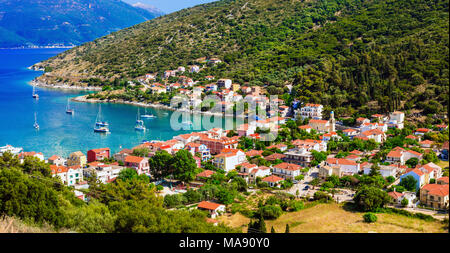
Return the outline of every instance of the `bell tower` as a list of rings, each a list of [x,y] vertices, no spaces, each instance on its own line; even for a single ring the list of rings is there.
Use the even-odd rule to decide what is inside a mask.
[[[336,121],[334,117],[334,111],[331,111],[330,114],[330,121],[329,119],[330,125],[330,132],[335,132],[335,125]]]

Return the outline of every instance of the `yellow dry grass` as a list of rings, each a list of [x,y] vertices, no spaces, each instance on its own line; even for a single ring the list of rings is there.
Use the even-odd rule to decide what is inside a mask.
[[[33,225],[26,224],[26,223],[16,218],[12,217],[3,217],[5,218],[0,218],[0,233],[55,233],[55,231],[48,225],[44,225],[40,227]]]
[[[342,208],[342,205],[334,204],[320,204],[315,206],[301,211],[284,214],[276,220],[266,220],[266,226],[269,232],[272,225],[277,232],[285,232],[286,223],[290,225],[290,232],[295,233],[367,233],[371,232],[382,233],[440,233],[447,232],[444,228],[443,224],[437,221],[425,221],[420,219],[407,217],[395,214],[376,214],[378,218],[377,222],[370,224],[364,222],[362,217],[364,213],[347,211]],[[219,220],[232,227],[240,227],[245,229],[241,231],[246,232],[245,228],[249,222],[249,219],[239,214],[235,214],[231,216],[223,216]]]
[[[442,168],[449,167],[449,161],[443,161],[441,160],[437,163],[436,164]]]

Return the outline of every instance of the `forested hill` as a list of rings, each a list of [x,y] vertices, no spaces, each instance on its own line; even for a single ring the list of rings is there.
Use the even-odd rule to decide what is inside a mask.
[[[77,45],[92,40],[110,33],[145,21],[162,14],[157,11],[150,11],[135,7],[118,0],[0,0],[0,48],[7,47],[45,46],[57,44],[70,45]]]
[[[47,81],[70,82],[77,85],[82,78],[96,77],[104,80],[116,78],[134,78],[149,72],[160,72],[193,63],[199,57],[217,56],[225,62],[201,72],[201,74],[232,78],[234,82],[265,85],[271,94],[286,94],[286,84],[294,84],[293,95],[282,95],[289,100],[299,97],[302,101],[321,103],[341,114],[350,113],[355,109],[362,111],[390,111],[396,109],[418,109],[427,114],[448,112],[449,57],[449,15],[448,10],[449,0],[235,0],[224,0],[187,9],[125,29],[68,51],[51,59],[38,66],[46,66],[50,73],[45,77]]]

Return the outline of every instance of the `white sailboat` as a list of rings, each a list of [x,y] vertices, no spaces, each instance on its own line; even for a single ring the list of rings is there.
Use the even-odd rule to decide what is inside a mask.
[[[70,106],[70,99],[67,100],[66,113],[69,114],[74,114],[74,109],[71,109]]]
[[[33,86],[33,90],[32,97],[36,99],[39,99],[39,95],[36,93],[35,86]]]
[[[145,107],[145,112],[142,116],[141,114],[141,118],[149,119],[150,118],[154,118],[157,117],[152,114],[147,114],[146,109]]]
[[[101,105],[99,105],[99,111],[96,118],[96,122],[94,128],[94,132],[104,133],[108,133],[109,131],[109,127],[108,129],[109,124],[105,121],[102,121],[101,118]]]
[[[36,111],[34,115],[35,117],[35,121],[33,126],[35,129],[39,130],[39,123],[38,125],[37,120]]]
[[[136,123],[135,130],[141,131],[145,131],[146,129],[145,125],[144,124],[143,120],[140,119],[140,112],[138,107],[138,112],[136,120]]]

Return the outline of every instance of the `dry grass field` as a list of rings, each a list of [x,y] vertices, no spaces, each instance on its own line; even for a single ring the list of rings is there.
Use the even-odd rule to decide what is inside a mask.
[[[382,233],[440,233],[449,232],[444,229],[444,225],[437,221],[425,221],[420,219],[407,217],[395,214],[376,214],[378,218],[377,222],[370,224],[364,222],[362,217],[363,213],[344,210],[341,205],[335,204],[320,204],[313,207],[296,212],[288,213],[284,214],[276,220],[266,220],[266,226],[269,233],[272,225],[276,232],[284,232],[286,224],[289,224],[291,233],[367,233],[371,232]],[[232,227],[238,227],[242,228],[242,232],[246,232],[246,228],[250,220],[239,213],[233,215],[220,217],[219,220]]]
[[[48,225],[44,224],[43,226],[39,227],[34,225],[30,225],[26,223],[19,219],[11,217],[7,217],[3,218],[0,218],[0,233],[55,233],[56,231]],[[70,232],[65,230],[61,230],[60,233],[65,233]]]

